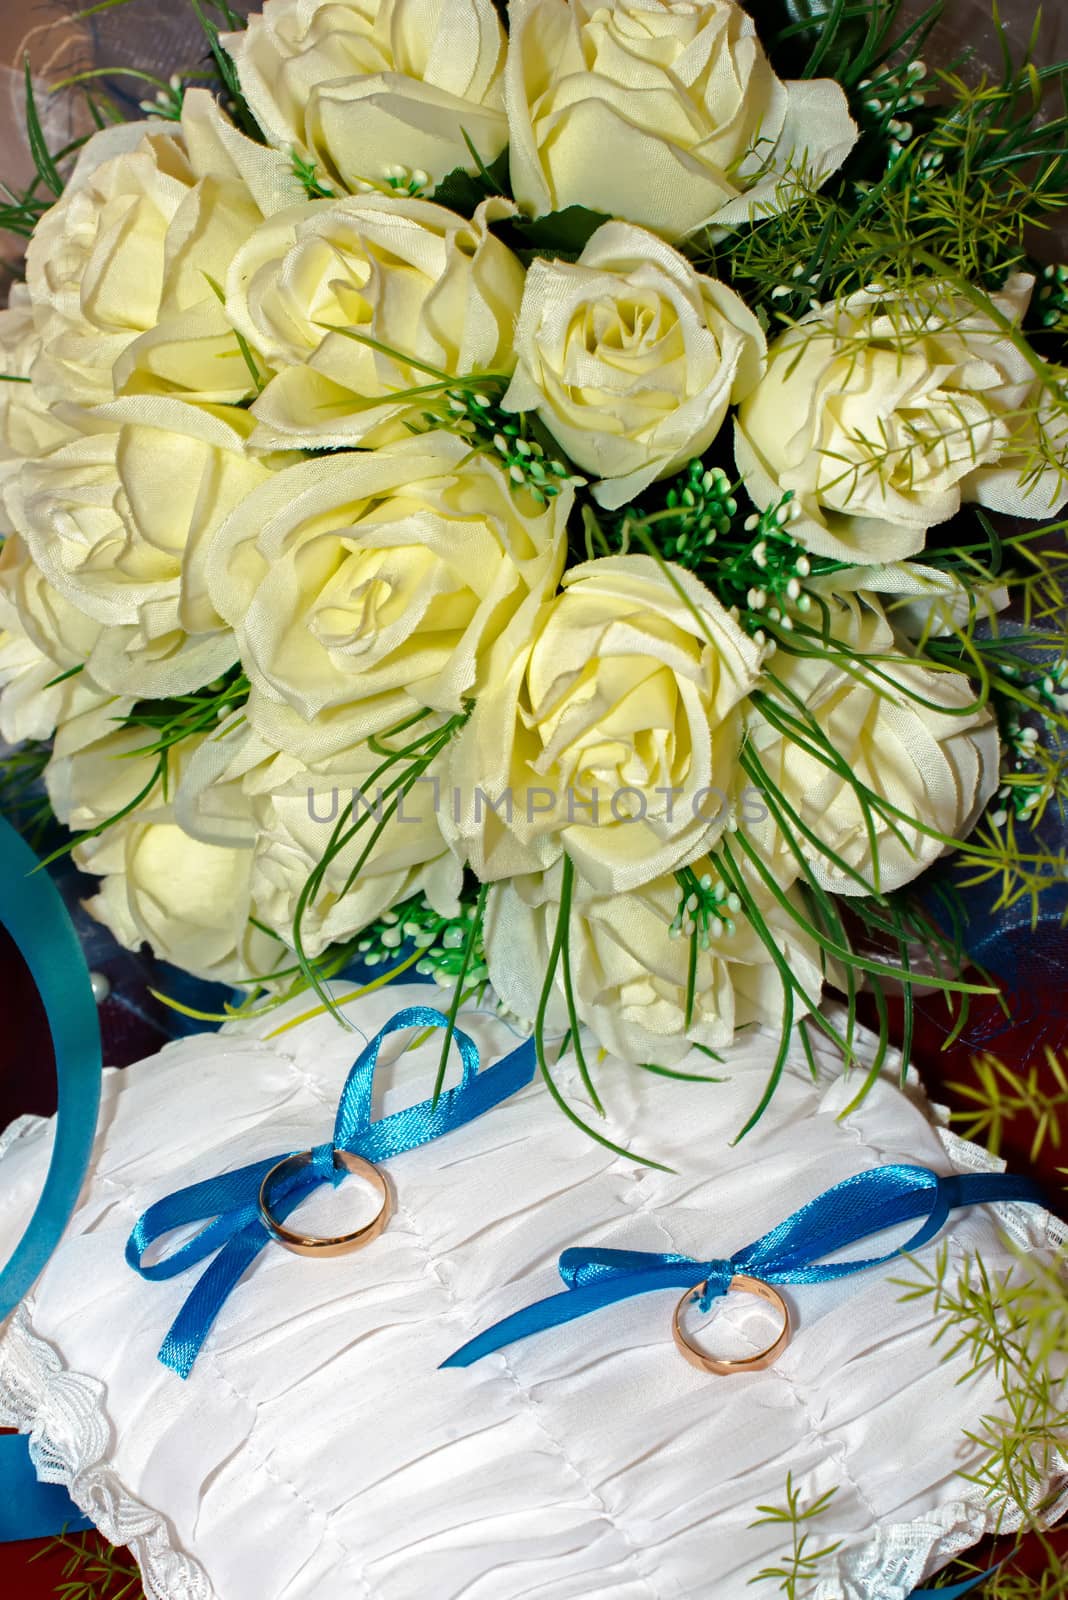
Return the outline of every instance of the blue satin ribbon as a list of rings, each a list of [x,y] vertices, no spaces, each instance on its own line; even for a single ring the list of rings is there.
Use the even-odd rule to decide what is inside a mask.
[[[470,1340],[441,1364],[445,1367],[467,1366],[512,1342],[565,1323],[634,1296],[658,1290],[706,1284],[705,1293],[695,1297],[705,1311],[712,1300],[725,1294],[735,1274],[751,1275],[773,1285],[805,1285],[837,1280],[887,1263],[926,1244],[940,1232],[951,1211],[980,1203],[1015,1201],[1046,1205],[1040,1188],[1029,1180],[1002,1173],[940,1176],[921,1166],[889,1165],[856,1174],[821,1194],[755,1242],[726,1259],[697,1260],[684,1255],[583,1247],[564,1250],[557,1266],[567,1289],[528,1306]],[[922,1225],[905,1243],[886,1254],[861,1260],[825,1262],[826,1256],[880,1232],[921,1217]]]
[[[24,1435],[0,1435],[0,1543],[47,1538],[64,1531],[71,1532],[88,1530],[94,1525],[76,1507],[61,1484],[38,1481]]]
[[[135,1224],[126,1247],[126,1262],[146,1280],[169,1279],[218,1251],[184,1302],[159,1351],[159,1360],[183,1378],[188,1376],[208,1333],[226,1299],[272,1237],[258,1207],[260,1187],[270,1170],[294,1151],[282,1153],[177,1191],[150,1207]],[[457,1028],[453,1034],[464,1068],[460,1084],[409,1108],[372,1121],[373,1080],[382,1042],[388,1035],[414,1027],[448,1027],[448,1020],[438,1009],[414,1005],[398,1012],[364,1048],[349,1074],[341,1094],[332,1141],[315,1147],[309,1165],[280,1178],[271,1195],[272,1216],[282,1221],[321,1183],[339,1184],[347,1174],[334,1165],[334,1150],[345,1150],[376,1164],[453,1132],[530,1083],[536,1066],[533,1040],[527,1040],[494,1066],[480,1072],[478,1048],[472,1039]],[[207,1223],[194,1237],[157,1263],[145,1266],[143,1258],[150,1245],[167,1233],[195,1222]]]

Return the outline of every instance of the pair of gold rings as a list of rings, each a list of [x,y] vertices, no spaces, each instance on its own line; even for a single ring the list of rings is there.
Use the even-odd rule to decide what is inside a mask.
[[[308,1236],[288,1229],[274,1217],[269,1206],[272,1188],[282,1176],[310,1164],[314,1154],[310,1149],[287,1157],[271,1168],[262,1181],[259,1193],[259,1208],[266,1226],[276,1240],[295,1253],[306,1256],[335,1256],[362,1249],[384,1231],[392,1212],[392,1197],[385,1175],[371,1163],[347,1150],[334,1148],[334,1166],[367,1180],[380,1196],[380,1207],[372,1220],[353,1232],[331,1237]],[[784,1300],[772,1286],[747,1274],[734,1275],[728,1290],[753,1294],[774,1306],[782,1320],[782,1329],[773,1343],[754,1356],[732,1360],[713,1358],[690,1341],[681,1325],[684,1308],[707,1291],[707,1281],[686,1292],[675,1307],[672,1328],[675,1345],[687,1361],[701,1371],[717,1375],[730,1375],[764,1369],[773,1364],[787,1344],[790,1336],[790,1315]]]

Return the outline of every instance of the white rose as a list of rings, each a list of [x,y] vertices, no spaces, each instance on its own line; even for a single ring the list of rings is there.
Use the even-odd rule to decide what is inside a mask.
[[[343,849],[329,861],[320,890],[301,921],[302,946],[313,957],[332,944],[347,940],[395,904],[423,891],[442,913],[456,908],[463,873],[438,830],[435,805],[436,785],[430,772],[396,806],[386,788],[395,773],[379,774],[383,758],[364,744],[310,765],[274,750],[238,715],[201,746],[181,779],[175,798],[175,816],[191,834],[210,843],[236,845],[252,851],[251,888],[259,919],[290,945],[299,898],[339,826],[361,825]]]
[[[488,222],[511,209],[501,200],[483,202],[471,222],[431,202],[374,196],[308,204],[282,212],[262,225],[235,256],[227,280],[227,311],[234,325],[276,375],[251,408],[259,423],[253,444],[341,447],[406,436],[404,417],[417,418],[434,397],[390,403],[389,394],[427,385],[426,364],[454,376],[489,371],[509,373],[514,365],[512,331],[523,290],[523,270],[515,256],[488,231]],[[356,331],[425,365],[415,366],[326,327]]]
[[[646,230],[620,223],[606,223],[594,233],[574,265],[538,259],[530,267],[514,340],[518,369],[501,404],[513,411],[535,411],[577,465],[600,481],[594,498],[611,509],[626,504],[650,484],[703,453],[718,434],[730,405],[742,399],[760,378],[766,343],[760,325],[732,289],[697,273],[681,255]]]
[[[100,626],[86,618],[54,591],[33,565],[21,539],[9,535],[0,549],[0,736],[10,743],[51,738],[57,726],[86,709],[111,699],[83,670],[69,676],[72,668],[82,667],[100,632]]]
[[[736,429],[736,461],[747,490],[759,507],[769,507],[790,490],[800,511],[789,530],[812,552],[842,561],[894,562],[923,550],[928,528],[953,516],[966,500],[1022,516],[1051,517],[1068,502],[1068,397],[1058,403],[1041,381],[1032,362],[997,322],[998,315],[1016,326],[1024,315],[1035,280],[1017,274],[992,300],[993,315],[938,283],[904,297],[866,291],[815,312],[772,344],[765,376],[740,407]]]
[[[254,385],[211,279],[220,290],[234,252],[267,212],[293,202],[304,192],[283,158],[243,137],[228,123],[206,91],[187,92],[180,126],[156,122],[125,124],[97,133],[84,148],[61,198],[38,222],[27,252],[27,277],[41,349],[32,371],[40,401],[96,403],[123,391],[183,392],[206,400],[239,401]]]
[[[153,741],[152,731],[142,726],[120,724],[133,707],[133,700],[112,697],[65,720],[58,730],[44,778],[52,809],[58,820],[76,834],[98,827],[139,799],[139,813],[146,815],[163,804],[161,788],[153,782],[158,760],[144,751]]]
[[[753,1022],[782,1027],[783,983],[765,946],[741,912],[731,918],[735,931],[711,935],[698,955],[692,1019],[688,1027],[685,1016],[691,940],[670,933],[679,903],[679,885],[668,875],[624,896],[599,893],[581,879],[575,881],[569,925],[570,968],[577,1013],[603,1048],[620,1060],[670,1066],[684,1059],[695,1043],[711,1050],[729,1046],[737,1029]],[[535,1018],[559,914],[560,866],[546,873],[517,877],[490,889],[484,934],[491,984],[509,1009],[526,1021]],[[771,895],[754,888],[750,890],[802,990],[816,1004],[822,992],[823,977],[819,949]],[[548,1016],[551,1027],[568,1027],[562,973],[558,970]],[[805,1009],[795,994],[795,1017]],[[711,862],[694,868],[714,872]]]
[[[116,725],[116,719],[130,710],[130,702],[112,701],[71,718],[60,729],[45,776],[50,799],[58,818],[76,831],[94,829],[137,800],[130,814],[74,844],[73,859],[82,870],[103,878],[98,893],[85,903],[91,914],[108,926],[123,947],[136,951],[146,941],[160,957],[192,973],[211,980],[236,982],[260,977],[292,962],[284,946],[254,926],[251,887],[251,854],[246,850],[214,846],[190,837],[177,823],[169,797],[196,753],[196,741],[187,741],[169,754],[167,788],[156,778],[156,758],[139,752],[153,739],[151,729]]]
[[[748,744],[765,771],[768,783],[826,848],[841,857],[861,882],[815,850],[793,825],[817,883],[840,895],[861,895],[872,889],[887,893],[912,881],[948,848],[941,837],[963,838],[972,828],[999,785],[999,742],[997,725],[989,710],[975,706],[976,690],[961,673],[928,669],[907,658],[874,595],[855,594],[826,601],[829,633],[844,656],[841,664],[819,653],[809,657],[778,651],[773,669],[792,697],[782,703],[793,716],[798,702],[859,783],[893,808],[887,817],[871,809],[874,847],[855,786],[813,753],[817,740],[799,741],[782,735],[757,711],[749,718]],[[762,840],[766,851],[778,854],[777,872],[797,869],[787,846],[769,825]]]
[[[29,740],[42,741],[50,739],[59,725],[82,710],[109,698],[83,675],[58,682],[64,669],[38,649],[4,607],[0,606],[0,738],[13,746]]]
[[[72,428],[51,413],[30,381],[32,366],[40,348],[27,287],[18,282],[11,288],[8,307],[0,312],[0,495],[4,484],[26,459],[33,459],[45,454],[72,437]]]
[[[38,569],[68,604],[100,627],[87,661],[93,677],[113,692],[160,698],[202,686],[235,661],[236,644],[208,599],[206,566],[212,539],[226,515],[269,475],[267,466],[246,454],[245,441],[254,424],[246,411],[236,408],[196,407],[179,400],[137,396],[110,402],[84,418],[85,433],[40,461],[27,463],[8,489],[8,507]]]
[[[512,0],[505,94],[509,125],[511,188],[521,206],[539,216],[575,204],[653,228],[668,239],[679,239],[703,226],[732,227],[789,205],[799,189],[811,190],[840,166],[858,138],[842,88],[827,78],[783,84],[772,71],[749,18],[733,0],[617,0],[613,5],[587,0]]]
[[[1011,604],[1009,587],[996,579],[986,582],[970,571],[965,582],[956,574],[912,560],[887,564],[848,567],[838,566],[806,580],[810,594],[825,594],[833,597],[860,590],[877,595],[896,634],[919,641],[960,632],[980,620],[990,623]]]
[[[446,770],[450,799],[441,816],[443,829],[483,881],[548,867],[565,851],[599,892],[623,892],[649,882],[705,852],[726,826],[742,726],[740,707],[757,681],[762,653],[706,588],[681,567],[666,572],[647,556],[620,556],[591,561],[566,572],[563,593],[544,607],[534,624],[507,632],[491,658],[488,681],[466,726],[451,747]]]
[[[16,617],[18,625],[40,652],[54,663],[56,673],[67,672],[76,667],[83,667],[98,644],[104,629],[100,622],[85,615],[48,581],[34,563],[24,541],[18,535],[9,535],[0,551],[0,617],[9,612]]]
[[[426,5],[407,0],[267,0],[261,13],[251,16],[247,29],[223,37],[234,59],[243,94],[271,143],[315,162],[330,182],[350,190],[397,181],[440,179],[458,167],[475,170],[464,132],[484,162],[493,161],[509,139],[502,107],[503,30],[491,0],[432,0]]]
[[[451,433],[430,433],[371,452],[358,452],[306,462],[277,474],[238,506],[221,531],[210,553],[210,590],[215,606],[237,632],[241,658],[254,690],[249,717],[270,742],[300,755],[335,753],[369,733],[389,727],[423,707],[454,715],[485,686],[489,648],[509,622],[530,616],[560,580],[571,491],[564,489],[543,512],[525,497],[522,505],[501,468]]]
[[[161,810],[160,816],[137,814],[78,846],[73,857],[81,869],[104,878],[98,893],[86,902],[86,909],[109,928],[121,945],[135,951],[147,942],[158,957],[206,980],[241,984],[268,978],[274,969],[291,966],[291,957],[279,941],[262,932],[252,919],[256,911],[251,898],[251,852],[208,845],[192,839]]]

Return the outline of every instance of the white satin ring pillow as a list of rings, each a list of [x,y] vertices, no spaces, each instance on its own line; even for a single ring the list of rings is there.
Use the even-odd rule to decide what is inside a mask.
[[[491,1322],[559,1288],[556,1257],[577,1243],[727,1257],[833,1183],[872,1165],[906,1160],[947,1172],[981,1158],[935,1128],[919,1091],[884,1079],[858,1110],[842,1116],[855,1091],[829,1046],[817,1047],[817,1081],[797,1048],[766,1117],[740,1145],[729,1143],[758,1099],[776,1050],[770,1035],[753,1033],[729,1054],[723,1084],[677,1083],[607,1060],[596,1068],[616,1139],[640,1154],[618,1159],[570,1125],[538,1082],[470,1125],[388,1164],[397,1208],[384,1235],[364,1251],[331,1259],[305,1259],[271,1243],[229,1298],[187,1382],[159,1364],[155,1353],[197,1273],[149,1284],[126,1267],[123,1247],[136,1216],[166,1193],[236,1166],[328,1139],[340,1087],[360,1045],[403,1005],[432,1002],[434,990],[395,985],[351,1005],[352,1034],[324,1015],[269,1038],[287,1014],[177,1043],[137,1067],[108,1074],[91,1173],[60,1248],[0,1341],[0,1420],[28,1431],[40,1475],[63,1481],[108,1537],[135,1550],[151,1600],[659,1600],[753,1600],[748,1580],[783,1555],[784,1530],[753,1525],[757,1505],[782,1504],[788,1471],[806,1499],[838,1490],[815,1530],[822,1545],[841,1540],[810,1600],[898,1600],[989,1526],[996,1511],[963,1476],[975,1461],[963,1433],[998,1401],[991,1378],[958,1383],[963,1362],[941,1363],[928,1301],[903,1302],[891,1269],[787,1293],[797,1332],[775,1368],[750,1375],[713,1379],[685,1364],[671,1343],[672,1294],[650,1294],[511,1346],[467,1369],[438,1370],[447,1354]],[[44,1178],[52,1123],[25,1119],[12,1130],[0,1160],[0,1260],[14,1244]],[[947,1231],[953,1260],[979,1249],[994,1272],[1015,1260],[1004,1232],[1044,1257],[1054,1225],[1033,1207],[958,1212]],[[433,1080],[441,1035],[406,1053],[390,1040],[376,1105],[387,1112],[425,1097]],[[463,1018],[489,1064],[517,1042],[496,1016]],[[572,1062],[561,1062],[557,1081],[584,1116],[592,1117]],[[341,1191],[322,1191],[306,1204],[308,1232],[321,1227]],[[644,1166],[641,1155],[677,1168],[673,1175]]]

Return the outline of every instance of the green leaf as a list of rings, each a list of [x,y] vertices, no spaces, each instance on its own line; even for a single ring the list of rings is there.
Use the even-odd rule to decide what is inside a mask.
[[[609,215],[576,204],[534,219],[518,218],[510,226],[519,242],[517,252],[523,258],[546,256],[564,260],[573,260],[580,254],[594,232],[604,223],[612,220]]]
[[[465,138],[478,169],[475,173],[462,166],[455,168],[437,184],[432,195],[433,201],[467,217],[472,216],[478,205],[492,194],[508,196],[509,192],[509,155],[506,147],[492,163],[484,164],[465,134]]]
[[[37,109],[32,80],[30,61],[27,55],[24,62],[27,137],[36,170],[43,184],[57,197],[62,193],[63,183],[44,136]]]

